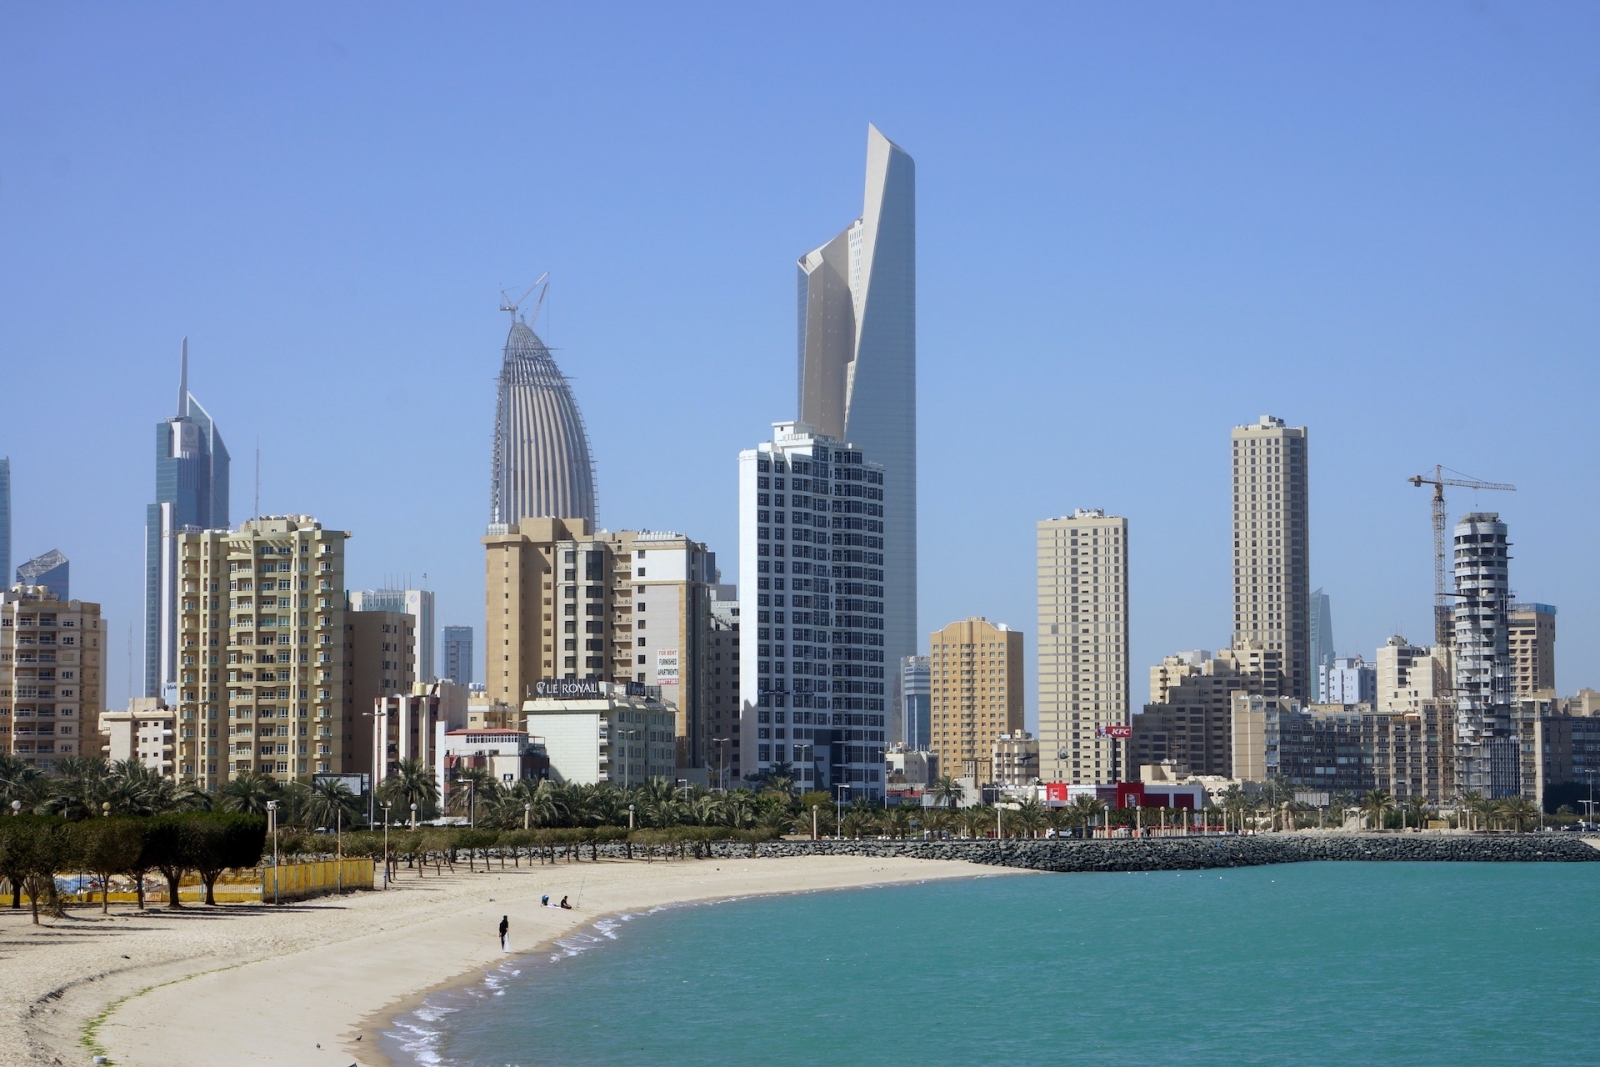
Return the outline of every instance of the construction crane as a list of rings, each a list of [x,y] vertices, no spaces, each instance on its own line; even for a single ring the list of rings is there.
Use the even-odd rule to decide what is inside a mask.
[[[1515,485],[1484,481],[1464,476],[1453,478],[1444,477],[1445,468],[1436,464],[1434,476],[1418,475],[1406,479],[1415,486],[1431,485],[1434,490],[1432,501],[1432,522],[1434,546],[1435,636],[1437,645],[1451,645],[1453,630],[1453,613],[1448,586],[1447,549],[1447,513],[1444,492],[1445,485],[1482,490],[1515,491]]]

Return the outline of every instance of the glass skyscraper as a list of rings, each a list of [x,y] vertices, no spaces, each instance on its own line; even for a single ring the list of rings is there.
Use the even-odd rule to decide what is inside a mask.
[[[473,628],[469,626],[444,626],[442,642],[443,648],[440,676],[468,686],[473,680]]]
[[[229,527],[229,454],[213,419],[187,388],[187,337],[183,340],[176,414],[155,424],[156,497],[147,508],[145,565],[145,696],[163,697],[164,686],[175,682],[176,634],[176,572],[172,553],[175,535],[186,530],[223,529]]]
[[[63,602],[70,600],[70,565],[68,559],[58,550],[54,550],[29,560],[17,568],[15,579],[17,583],[30,586],[42,586],[49,589]]]
[[[798,420],[820,434],[855,447],[882,464],[885,476],[886,570],[885,650],[892,665],[917,652],[916,279],[915,164],[909,155],[869,125],[864,213],[827,243],[801,257],[798,266]]]
[[[0,457],[0,575],[10,576],[11,572],[11,493],[9,457]]]

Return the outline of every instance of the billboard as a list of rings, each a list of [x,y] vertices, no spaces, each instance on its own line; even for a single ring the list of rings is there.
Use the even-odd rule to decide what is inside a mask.
[[[1132,727],[1127,725],[1107,725],[1097,727],[1097,736],[1119,739],[1131,739]]]
[[[370,784],[370,774],[317,773],[312,776],[313,789],[327,781],[343,783],[353,795],[362,796],[369,792]]]
[[[534,681],[533,691],[535,698],[576,699],[597,698],[601,697],[600,680],[592,678],[586,679],[546,679]]]
[[[656,653],[656,684],[662,686],[671,685],[675,686],[679,684],[679,660],[678,649],[659,649]]]
[[[1045,783],[1046,802],[1056,802],[1064,804],[1068,802],[1069,785],[1065,783]]]

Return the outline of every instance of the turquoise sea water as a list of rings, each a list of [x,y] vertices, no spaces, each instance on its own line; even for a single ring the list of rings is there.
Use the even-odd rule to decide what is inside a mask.
[[[677,1067],[694,1064],[1046,1065],[1488,1065],[1587,1064],[1600,1060],[1600,864],[1474,864],[1324,863],[1206,872],[1001,877],[683,906],[601,922],[552,952],[520,957],[467,989],[432,995],[424,1009],[397,1020],[388,1038],[395,1061],[468,1067]]]

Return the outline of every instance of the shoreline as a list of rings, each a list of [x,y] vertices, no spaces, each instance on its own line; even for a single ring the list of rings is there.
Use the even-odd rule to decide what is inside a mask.
[[[416,1056],[394,1056],[390,1045],[396,1040],[393,1030],[399,1021],[429,1007],[430,997],[471,997],[474,990],[487,984],[497,971],[519,976],[531,968],[551,968],[563,961],[549,956],[563,952],[564,944],[575,936],[586,936],[612,919],[620,924],[648,918],[662,911],[736,903],[752,900],[830,892],[851,892],[964,878],[979,879],[992,876],[1041,872],[978,867],[970,871],[943,875],[933,878],[898,878],[810,888],[789,889],[667,901],[638,908],[599,914],[524,950],[512,950],[498,966],[488,962],[431,987],[412,992],[360,1021],[358,1029],[376,1040],[373,1048],[366,1049],[359,1067],[417,1067],[420,1061]],[[572,959],[587,949],[566,953]]]
[[[1024,872],[956,861],[842,856],[751,859],[747,856],[698,860],[602,860],[419,876],[403,871],[394,888],[277,907],[242,905],[149,912],[115,908],[109,918],[78,910],[34,929],[26,911],[0,919],[0,952],[12,980],[0,994],[0,1064],[76,1063],[103,1054],[120,1067],[208,1067],[220,1062],[278,1067],[394,1067],[380,1036],[434,992],[467,986],[500,963],[519,958],[537,966],[532,954],[608,918],[672,905]],[[493,929],[503,913],[511,917],[511,939],[528,938],[528,950],[505,954]],[[572,896],[581,907],[570,912],[539,906],[542,893]]]

